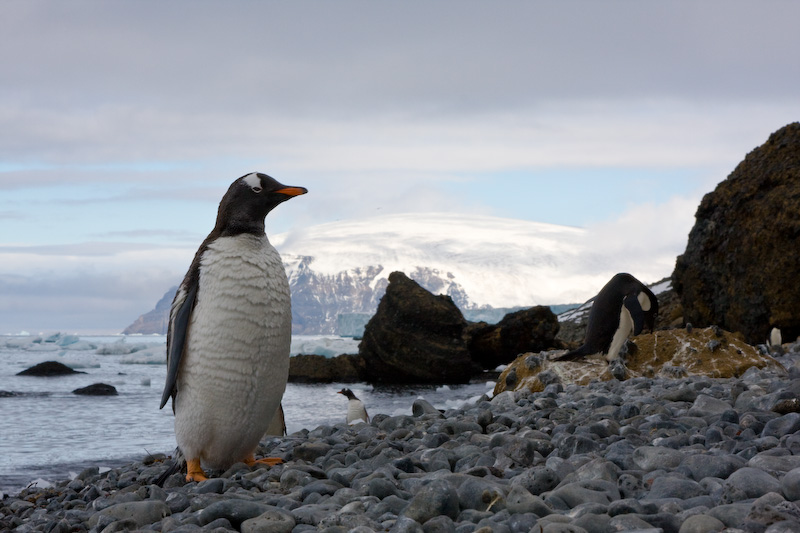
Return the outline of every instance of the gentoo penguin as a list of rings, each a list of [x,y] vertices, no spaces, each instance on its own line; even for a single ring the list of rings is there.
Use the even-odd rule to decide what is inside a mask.
[[[770,332],[769,338],[767,339],[766,343],[769,353],[782,354],[782,336],[781,331],[778,327],[773,327]]]
[[[213,469],[225,469],[237,462],[254,463],[256,447],[276,414],[287,383],[291,332],[291,309],[289,285],[280,255],[269,242],[265,232],[265,216],[280,203],[307,192],[306,188],[286,186],[267,175],[253,172],[234,181],[220,202],[215,227],[200,246],[171,306],[167,340],[167,377],[160,408],[172,397],[177,445],[187,461],[187,481],[207,479],[201,465]],[[274,465],[278,459],[264,458],[260,461]]]
[[[554,360],[573,360],[596,353],[604,353],[610,363],[619,357],[620,350],[627,341],[630,334],[639,335],[645,326],[652,331],[658,310],[658,300],[651,290],[631,275],[626,273],[619,273],[614,276],[601,290],[595,298],[590,311],[584,343],[580,348],[554,358]]]
[[[349,400],[348,403],[347,415],[346,420],[347,424],[353,424],[361,422],[369,423],[369,417],[363,402],[355,396],[355,394],[348,388],[344,388],[337,393],[342,394]]]

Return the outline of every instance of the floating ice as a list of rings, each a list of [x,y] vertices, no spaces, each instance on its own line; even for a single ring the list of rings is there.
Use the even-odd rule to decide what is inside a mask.
[[[97,349],[96,353],[100,355],[125,355],[148,349],[149,345],[144,343],[132,344],[127,344],[124,338],[116,342],[102,345]]]
[[[148,347],[130,354],[126,354],[127,356],[120,359],[120,364],[166,364],[166,351],[164,346],[159,346],[155,347]]]
[[[337,334],[344,337],[362,337],[364,332],[365,326],[372,316],[370,313],[342,313],[337,315]]]
[[[354,354],[358,352],[359,339],[319,336],[305,337],[292,337],[290,353],[292,355],[304,354],[307,355],[319,355],[330,358],[342,354]]]

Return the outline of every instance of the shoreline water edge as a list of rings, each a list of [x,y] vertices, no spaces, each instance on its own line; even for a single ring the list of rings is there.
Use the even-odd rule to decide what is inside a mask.
[[[778,360],[784,369],[751,369],[738,378],[637,378],[625,381],[593,382],[586,386],[551,384],[542,392],[506,392],[442,412],[423,399],[415,400],[408,415],[375,415],[369,424],[333,424],[262,441],[259,453],[283,458],[285,463],[271,468],[236,465],[205,482],[185,484],[182,474],[174,474],[160,488],[153,483],[168,467],[167,457],[159,454],[101,472],[94,465],[48,489],[32,487],[0,500],[0,529],[22,531],[118,531],[129,530],[186,531],[201,528],[213,531],[453,531],[461,533],[529,531],[591,533],[632,530],[684,533],[713,531],[774,533],[800,529],[800,344],[794,343]]]

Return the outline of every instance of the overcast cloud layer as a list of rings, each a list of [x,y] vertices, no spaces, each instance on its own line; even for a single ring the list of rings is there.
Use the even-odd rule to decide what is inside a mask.
[[[391,212],[424,211],[471,212],[584,227],[596,232],[598,249],[667,265],[682,251],[697,202],[773,131],[800,118],[799,3],[784,1],[734,2],[401,2],[123,2],[5,2],[0,12],[0,333],[26,330],[120,331],[181,278],[197,245],[212,227],[217,203],[232,179],[252,170],[265,171],[287,184],[307,186],[311,193],[284,206],[267,222],[274,233],[319,223]]]

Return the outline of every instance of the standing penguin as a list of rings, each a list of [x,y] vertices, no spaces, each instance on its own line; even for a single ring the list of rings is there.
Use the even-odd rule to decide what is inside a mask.
[[[362,422],[369,423],[369,417],[363,402],[355,396],[355,395],[349,388],[345,388],[337,392],[344,395],[349,400],[346,420],[347,424],[352,424]]]
[[[237,462],[255,463],[254,451],[277,411],[287,383],[291,334],[291,306],[289,285],[280,255],[269,242],[265,232],[265,216],[280,203],[307,192],[306,188],[285,186],[266,174],[250,173],[234,181],[220,202],[215,227],[199,248],[171,306],[167,340],[167,376],[160,407],[172,396],[177,444],[187,462],[187,481],[207,479],[201,465],[214,469],[224,469]],[[259,461],[274,465],[278,459],[266,458]]]
[[[609,362],[618,359],[620,350],[627,341],[630,334],[639,335],[645,326],[652,332],[658,310],[658,300],[651,290],[631,275],[626,273],[619,273],[614,276],[601,290],[595,298],[590,311],[584,343],[580,348],[554,358],[554,360],[573,360],[596,353],[604,353]]]

